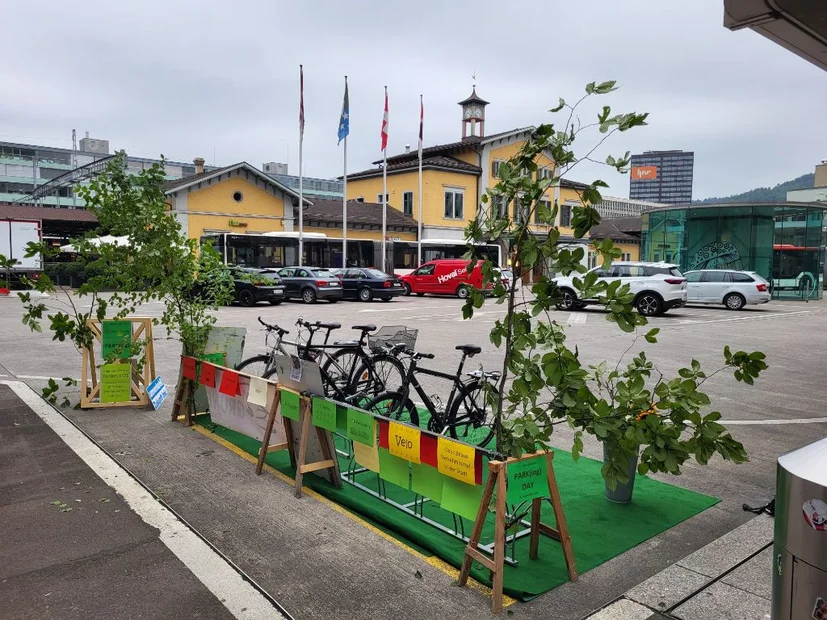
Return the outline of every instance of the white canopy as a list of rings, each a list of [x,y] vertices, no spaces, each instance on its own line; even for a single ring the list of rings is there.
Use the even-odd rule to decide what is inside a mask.
[[[106,236],[94,238],[89,240],[92,245],[97,246],[106,245],[125,246],[129,245],[128,237],[124,236],[118,237],[108,235]],[[74,246],[69,244],[60,247],[62,252],[75,252],[76,250]]]

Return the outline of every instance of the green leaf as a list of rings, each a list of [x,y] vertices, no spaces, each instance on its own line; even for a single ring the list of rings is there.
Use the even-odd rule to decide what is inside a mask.
[[[644,337],[647,342],[652,343],[656,343],[657,339],[656,337],[660,330],[659,328],[653,328],[646,333]]]

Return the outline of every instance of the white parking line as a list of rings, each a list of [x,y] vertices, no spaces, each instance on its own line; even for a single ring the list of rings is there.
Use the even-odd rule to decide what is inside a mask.
[[[565,324],[570,325],[585,324],[587,321],[587,315],[582,313],[571,313],[567,319]]]
[[[115,490],[146,523],[160,531],[159,538],[218,599],[236,618],[244,620],[284,620],[284,616],[259,592],[191,530],[153,497],[135,480],[126,474],[122,468],[60,414],[49,406],[30,388],[22,382],[2,381],[1,383],[9,386],[105,483]]]
[[[772,319],[781,317],[781,318],[812,313],[812,311],[808,311],[783,312],[768,314],[770,313],[765,314],[719,319],[701,320],[687,319],[679,320],[677,324],[702,324],[726,322],[738,321],[757,320]]]
[[[727,425],[774,425],[803,424],[827,423],[827,417],[816,417],[814,418],[784,419],[754,420],[730,420],[722,419],[721,422]]]

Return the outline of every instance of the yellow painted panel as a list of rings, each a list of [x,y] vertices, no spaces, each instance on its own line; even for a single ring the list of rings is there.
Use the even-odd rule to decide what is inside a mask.
[[[477,188],[478,179],[477,175],[437,170],[423,170],[423,225],[455,227],[462,230],[475,215],[478,203]],[[403,207],[403,193],[409,191],[413,193],[413,212],[415,219],[418,215],[418,171],[412,171],[388,175],[387,183],[389,198],[388,204],[401,211]],[[363,197],[366,202],[375,202],[382,193],[383,182],[381,177],[349,180],[347,190],[348,199]],[[464,193],[463,220],[444,218],[445,188],[461,188]]]
[[[234,216],[253,215],[284,216],[284,201],[270,192],[247,181],[240,177],[233,177],[189,193],[187,197],[188,212],[200,212],[230,214]],[[243,198],[240,202],[236,202],[233,197],[235,192],[241,192]]]
[[[235,234],[244,234],[250,232],[284,231],[283,220],[277,219],[246,217],[242,215],[235,216],[190,214],[188,225],[188,238],[197,239],[204,234],[204,229],[225,231]],[[246,224],[246,226],[230,225],[231,221],[235,223]]]

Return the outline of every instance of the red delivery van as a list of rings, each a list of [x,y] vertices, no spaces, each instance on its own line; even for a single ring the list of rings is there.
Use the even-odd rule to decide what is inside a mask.
[[[469,261],[465,259],[441,259],[427,262],[411,273],[400,277],[408,295],[412,293],[419,295],[430,294],[455,295],[462,299],[468,297],[470,291],[469,286],[479,289],[482,288],[482,275],[481,266],[483,261],[479,260],[469,273],[468,269]],[[492,288],[490,282],[486,288]]]

